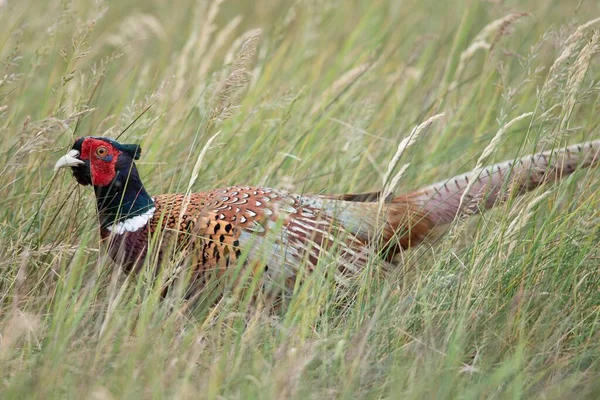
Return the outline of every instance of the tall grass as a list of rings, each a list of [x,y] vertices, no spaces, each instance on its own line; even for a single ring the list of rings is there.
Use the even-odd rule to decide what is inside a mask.
[[[394,271],[384,277],[369,269],[348,288],[336,288],[323,272],[311,275],[277,316],[255,309],[239,298],[181,313],[178,304],[163,301],[150,273],[126,277],[100,250],[92,191],[77,186],[67,173],[54,174],[51,167],[79,135],[104,135],[142,144],[141,174],[150,193],[203,190],[236,183],[264,185],[301,192],[352,192],[382,189],[391,176],[403,192],[497,160],[598,137],[600,9],[594,1],[540,0],[306,1],[183,0],[172,2],[132,0],[128,2],[0,0],[0,398],[406,398],[597,398],[600,392],[600,175],[597,170],[582,171],[555,186],[546,186],[483,215],[453,224],[445,238],[405,253]],[[410,147],[398,147],[420,123],[442,112],[443,116],[420,132]]]

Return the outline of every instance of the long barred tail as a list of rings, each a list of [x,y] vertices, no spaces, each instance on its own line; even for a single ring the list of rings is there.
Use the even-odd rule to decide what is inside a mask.
[[[466,173],[396,198],[391,201],[407,201],[422,208],[422,213],[431,225],[440,225],[450,223],[458,216],[468,213],[492,208],[497,202],[506,199],[511,192],[515,191],[520,194],[533,189],[546,182],[559,180],[578,169],[592,166],[600,161],[600,140],[568,146],[563,149],[552,150],[497,164],[475,172]]]

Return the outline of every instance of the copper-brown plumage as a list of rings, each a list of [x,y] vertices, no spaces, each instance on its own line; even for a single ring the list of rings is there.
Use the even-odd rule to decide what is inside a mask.
[[[389,267],[395,254],[421,242],[435,227],[449,223],[461,215],[490,208],[511,193],[520,194],[545,182],[562,178],[578,168],[591,166],[599,160],[600,141],[589,142],[494,165],[475,173],[467,173],[401,196],[381,199],[381,193],[330,195],[299,195],[273,189],[244,186],[234,186],[190,195],[166,194],[150,197],[142,186],[133,160],[139,158],[139,147],[132,145],[123,145],[105,138],[80,138],[70,153],[57,163],[57,167],[70,166],[79,184],[94,184],[101,224],[101,236],[114,260],[130,271],[144,264],[154,237],[158,264],[167,258],[183,261],[192,269],[192,278],[200,283],[213,273],[219,275],[241,261],[254,271],[263,270],[266,282],[282,282],[289,290],[294,283],[300,267],[304,264],[310,272],[321,261],[344,274],[360,271],[371,260],[378,260]],[[109,162],[114,166],[114,173],[103,164]],[[95,177],[93,171],[102,171],[103,176]],[[97,182],[109,182],[109,186],[98,186]]]

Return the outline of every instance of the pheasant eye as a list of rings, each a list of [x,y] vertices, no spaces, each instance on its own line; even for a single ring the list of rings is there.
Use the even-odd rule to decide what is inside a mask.
[[[100,157],[103,157],[107,155],[108,154],[108,150],[106,147],[102,146],[96,149],[96,155]]]

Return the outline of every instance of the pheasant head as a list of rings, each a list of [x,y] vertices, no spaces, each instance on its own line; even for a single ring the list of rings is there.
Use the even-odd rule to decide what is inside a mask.
[[[145,190],[139,176],[134,160],[139,159],[141,152],[140,146],[135,144],[121,144],[113,140],[102,137],[82,137],[76,140],[71,150],[57,161],[55,165],[55,170],[66,167],[70,167],[77,182],[82,185],[93,185],[96,195],[101,223],[103,228],[127,219],[147,213],[153,206],[153,201]]]
[[[111,185],[118,176],[122,177],[124,172],[132,170],[133,160],[138,160],[141,152],[139,145],[125,144],[121,144],[113,140],[102,137],[82,137],[76,140],[71,150],[64,156],[59,159],[55,165],[54,169],[57,170],[64,167],[71,167],[74,176],[80,185],[88,185],[92,184],[96,187],[105,187]]]

